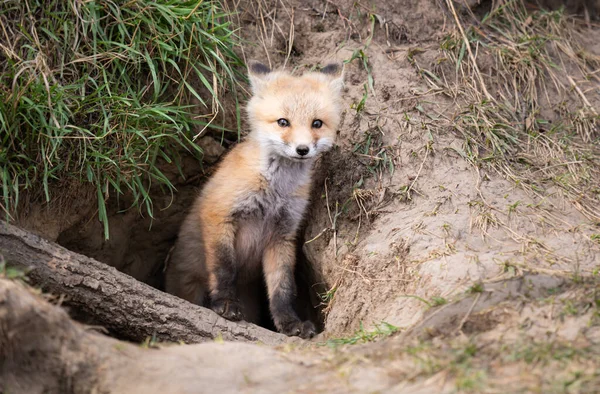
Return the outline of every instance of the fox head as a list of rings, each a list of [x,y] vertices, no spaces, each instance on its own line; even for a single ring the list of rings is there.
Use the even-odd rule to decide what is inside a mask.
[[[262,146],[267,148],[272,153],[297,161],[310,159],[331,148],[334,142],[341,115],[341,93],[343,86],[343,69],[341,64],[329,64],[318,72],[308,72],[301,76],[293,76],[283,71],[273,71],[261,63],[251,62],[248,69],[253,95],[248,104],[247,110],[252,132]]]

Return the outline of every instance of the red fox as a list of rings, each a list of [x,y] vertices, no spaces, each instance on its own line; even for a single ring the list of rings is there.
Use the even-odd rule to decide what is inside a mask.
[[[297,231],[308,204],[315,158],[332,147],[341,115],[341,95],[343,84],[343,66],[336,64],[329,64],[317,72],[310,72],[298,77],[282,71],[273,71],[259,62],[250,62],[248,70],[253,95],[246,106],[251,131],[245,140],[232,149],[206,184],[183,223],[176,243],[167,265],[166,278],[166,291],[194,303],[209,305],[215,312],[230,320],[249,320],[253,312],[245,304],[248,284],[256,283],[262,272],[267,289],[270,312],[277,330],[287,335],[309,338],[315,335],[315,327],[311,321],[301,321],[293,307],[296,290],[294,275]]]

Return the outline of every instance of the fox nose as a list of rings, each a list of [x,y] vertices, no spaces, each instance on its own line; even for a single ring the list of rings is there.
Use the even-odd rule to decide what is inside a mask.
[[[308,154],[310,150],[308,146],[304,145],[300,145],[296,148],[296,152],[301,156],[304,156]]]

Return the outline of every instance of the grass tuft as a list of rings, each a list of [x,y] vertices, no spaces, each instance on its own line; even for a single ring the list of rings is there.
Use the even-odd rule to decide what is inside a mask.
[[[4,279],[23,282],[28,282],[27,273],[17,268],[8,266],[3,255],[0,255],[0,279]]]
[[[594,94],[598,93],[600,58],[586,51],[580,33],[573,26],[572,20],[561,11],[527,11],[523,0],[513,0],[497,5],[476,25],[464,27],[456,16],[460,29],[449,35],[442,41],[441,48],[444,57],[440,59],[434,74],[441,76],[432,82],[458,103],[459,109],[452,120],[455,129],[465,142],[459,154],[475,166],[492,168],[530,193],[542,198],[558,190],[584,215],[593,222],[600,223],[600,151],[598,147],[600,119]]]
[[[352,345],[362,343],[372,342],[378,339],[388,337],[399,331],[400,328],[386,322],[382,322],[381,324],[376,324],[374,330],[369,331],[365,330],[361,322],[359,330],[355,334],[350,337],[328,339],[323,345],[326,345],[331,348],[335,348],[341,345]]]
[[[237,67],[243,64],[233,50],[238,40],[229,22],[229,16],[218,1],[161,1],[7,0],[0,9],[0,110],[0,173],[2,177],[2,208],[8,216],[16,211],[24,192],[42,196],[47,202],[56,194],[58,181],[71,180],[91,185],[96,191],[99,217],[108,238],[107,200],[111,194],[132,193],[134,204],[152,217],[153,206],[149,191],[154,184],[172,192],[175,187],[160,168],[160,162],[173,163],[179,168],[179,152],[186,151],[200,159],[202,152],[193,141],[196,131],[210,125],[218,113],[223,110],[222,98],[225,91],[235,91],[239,74]],[[189,103],[197,103],[200,109],[193,108]]]

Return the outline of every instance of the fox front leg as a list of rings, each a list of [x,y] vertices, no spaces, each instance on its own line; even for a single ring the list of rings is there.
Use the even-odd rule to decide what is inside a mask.
[[[209,269],[209,276],[211,309],[228,320],[236,321],[244,319],[241,303],[238,298],[236,285],[238,270],[234,245],[234,231],[233,226],[228,226],[224,232],[220,235],[207,255],[207,265]]]
[[[305,339],[311,338],[315,335],[316,331],[314,324],[309,321],[302,322],[294,310],[293,306],[296,295],[296,286],[294,278],[295,256],[295,245],[293,240],[284,239],[273,242],[266,248],[263,261],[265,278],[267,284],[269,299],[269,306],[276,327],[278,331],[289,336],[299,336]]]

